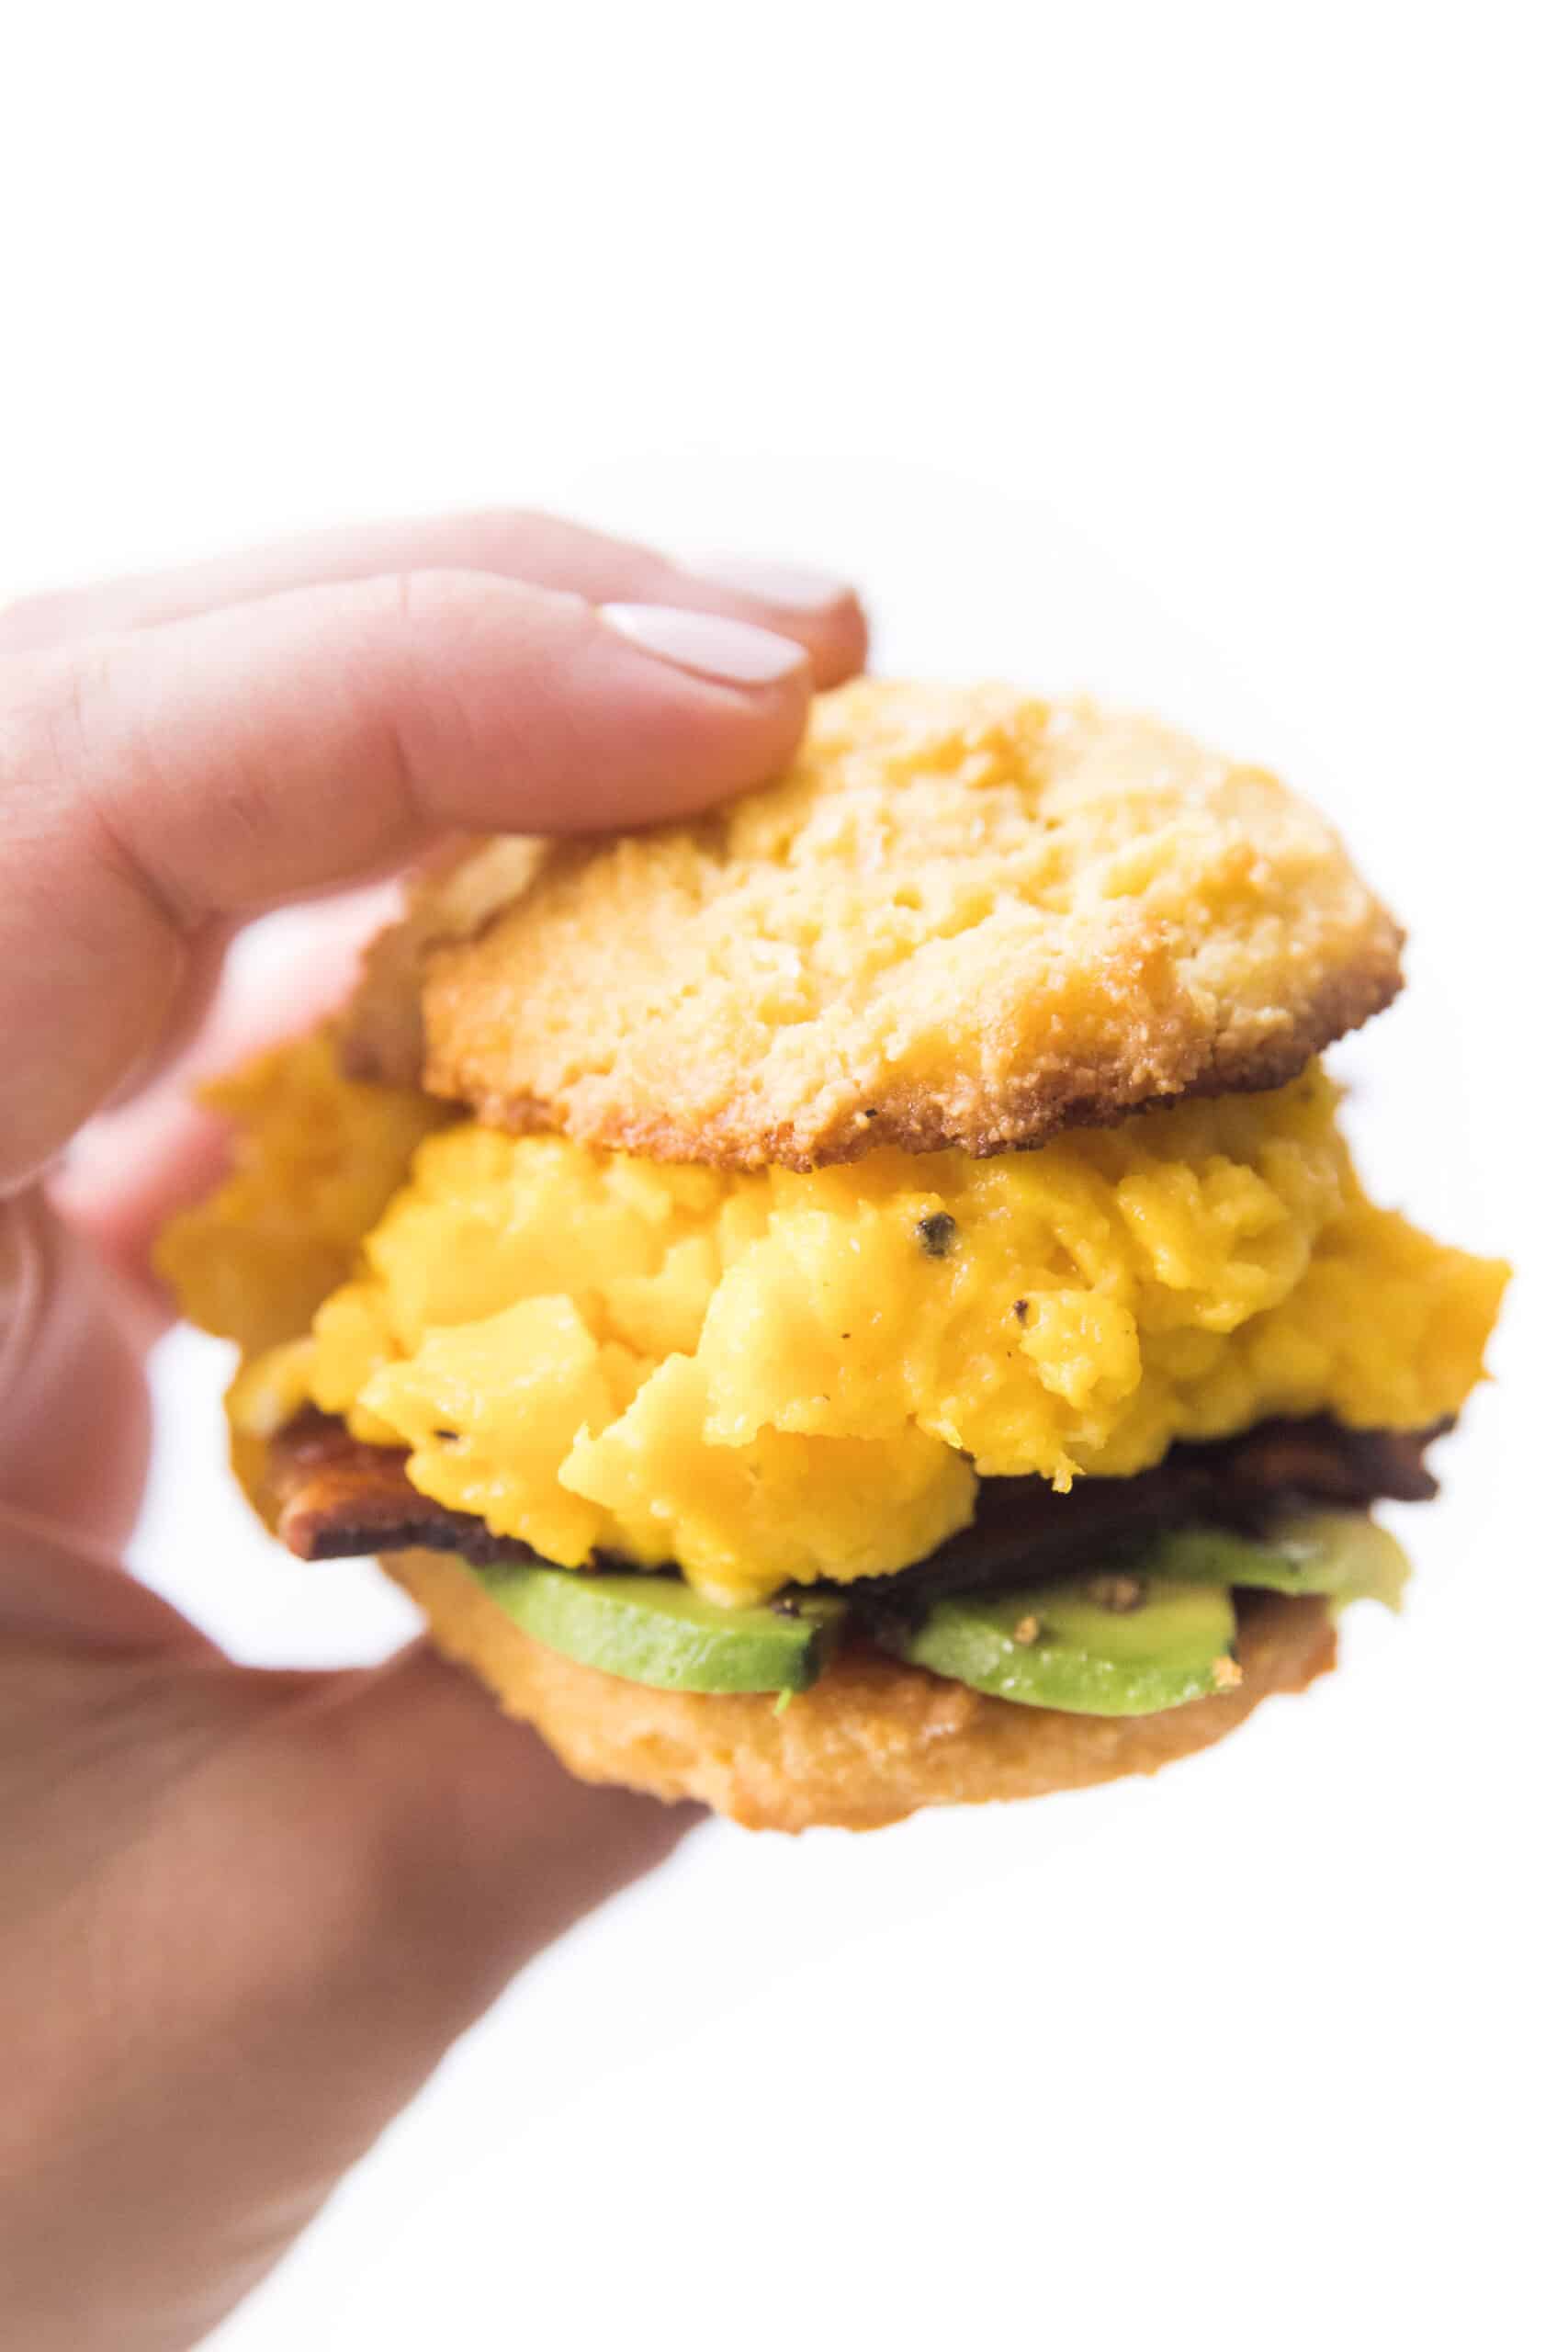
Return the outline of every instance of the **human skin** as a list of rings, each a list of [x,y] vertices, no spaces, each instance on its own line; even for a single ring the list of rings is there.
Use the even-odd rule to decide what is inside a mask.
[[[776,771],[800,734],[809,692],[859,668],[865,625],[847,588],[763,565],[705,577],[552,518],[502,512],[371,529],[19,606],[0,626],[0,2305],[6,2337],[39,2352],[163,2352],[196,2344],[267,2270],[458,2035],[535,1952],[669,1850],[689,1816],[568,1778],[537,1739],[420,1645],[373,1669],[313,1674],[242,1668],[118,1565],[145,1472],[149,1426],[142,1359],[165,1314],[144,1262],[156,1223],[217,1166],[216,1135],[184,1100],[190,1037],[206,1060],[260,1024],[243,1008],[210,1016],[226,943],[262,910],[395,870],[454,831],[614,827],[689,811]],[[292,1015],[344,958],[328,954]]]

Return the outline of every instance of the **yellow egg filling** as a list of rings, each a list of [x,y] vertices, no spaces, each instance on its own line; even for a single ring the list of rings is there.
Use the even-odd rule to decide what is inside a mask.
[[[192,1317],[240,1339],[248,1354],[231,1400],[238,1435],[254,1442],[310,1400],[371,1442],[409,1447],[408,1476],[420,1491],[570,1566],[606,1551],[650,1566],[674,1561],[704,1593],[739,1604],[793,1582],[876,1576],[918,1560],[971,1517],[976,1476],[1127,1476],[1156,1462],[1174,1440],[1224,1436],[1269,1415],[1330,1411],[1350,1425],[1417,1428],[1457,1409],[1475,1382],[1507,1270],[1435,1242],[1363,1194],[1335,1119],[1337,1091],[1318,1069],[1280,1091],[1178,1105],[994,1159],[884,1151],[848,1168],[739,1174],[635,1159],[549,1136],[510,1138],[468,1122],[425,1132],[442,1114],[419,1098],[337,1080],[320,1039],[228,1082],[223,1105],[253,1127],[230,1185],[171,1228],[162,1260]]]

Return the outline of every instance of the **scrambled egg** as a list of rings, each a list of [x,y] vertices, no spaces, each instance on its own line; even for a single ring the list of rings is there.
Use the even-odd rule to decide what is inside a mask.
[[[301,1334],[322,1298],[353,1272],[360,1243],[404,1180],[417,1143],[452,1116],[448,1108],[412,1090],[351,1081],[340,1073],[333,1031],[327,1028],[263,1051],[235,1071],[208,1081],[199,1093],[204,1106],[233,1124],[235,1141],[233,1170],[214,1196],[168,1223],[157,1244],[157,1262],[190,1322],[238,1342],[248,1356]]]
[[[229,1083],[225,1106],[264,1114],[229,1188],[173,1227],[162,1261],[194,1317],[241,1339],[251,1354],[231,1398],[237,1431],[254,1442],[310,1400],[369,1441],[409,1447],[408,1474],[419,1490],[569,1566],[605,1550],[649,1566],[676,1561],[698,1590],[739,1604],[795,1581],[886,1573],[921,1557],[971,1516],[976,1476],[1126,1476],[1156,1462],[1174,1440],[1222,1437],[1269,1415],[1331,1411],[1351,1425],[1416,1428],[1457,1409],[1477,1379],[1506,1269],[1438,1244],[1365,1199],[1335,1123],[1336,1091],[1318,1069],[1280,1091],[1179,1105],[992,1160],[884,1150],[849,1168],[749,1174],[655,1163],[552,1137],[509,1138],[468,1122],[415,1139],[440,1114],[413,1097],[335,1079],[318,1040]],[[358,1216],[363,1245],[345,1282],[346,1226]],[[300,1100],[313,1114],[308,1146],[296,1131]]]

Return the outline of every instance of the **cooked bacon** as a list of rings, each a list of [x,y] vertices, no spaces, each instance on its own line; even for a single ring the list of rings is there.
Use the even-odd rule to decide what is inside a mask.
[[[475,1565],[537,1561],[538,1555],[525,1542],[491,1535],[480,1519],[446,1508],[420,1494],[405,1475],[406,1452],[355,1440],[339,1419],[310,1410],[298,1417],[272,1441],[268,1451],[267,1496],[280,1539],[299,1556],[313,1560],[424,1548],[459,1553]]]
[[[1159,1464],[1127,1478],[1080,1477],[1065,1495],[1030,1478],[983,1480],[974,1521],[922,1561],[876,1583],[876,1596],[902,1602],[1005,1581],[1015,1571],[1049,1575],[1101,1563],[1121,1545],[1164,1528],[1210,1523],[1250,1534],[1284,1509],[1365,1509],[1379,1498],[1416,1502],[1435,1497],[1438,1485],[1423,1462],[1424,1450],[1451,1421],[1414,1432],[1350,1430],[1325,1415],[1309,1419],[1268,1420],[1227,1440],[1175,1445]]]
[[[1423,1463],[1424,1450],[1450,1423],[1415,1433],[1354,1430],[1323,1416],[1298,1420],[1272,1419],[1225,1441],[1178,1445],[1155,1467],[1127,1478],[1080,1477],[1065,1495],[1031,1477],[982,1481],[975,1521],[920,1563],[874,1582],[875,1599],[902,1601],[997,1582],[1015,1569],[1046,1575],[1091,1564],[1118,1544],[1159,1528],[1202,1522],[1249,1531],[1286,1506],[1364,1508],[1379,1498],[1416,1501],[1434,1497],[1438,1485]],[[278,1533],[292,1551],[308,1560],[423,1548],[457,1553],[476,1566],[539,1559],[529,1544],[489,1532],[482,1521],[423,1498],[408,1481],[402,1451],[361,1443],[337,1420],[311,1411],[297,1419],[271,1442],[268,1480]]]

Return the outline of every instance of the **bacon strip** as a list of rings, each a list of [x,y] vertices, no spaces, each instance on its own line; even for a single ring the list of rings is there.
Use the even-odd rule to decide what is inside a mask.
[[[1046,1576],[1100,1564],[1119,1545],[1163,1529],[1202,1522],[1253,1534],[1282,1509],[1365,1509],[1379,1498],[1418,1502],[1435,1498],[1438,1484],[1423,1461],[1424,1451],[1452,1421],[1415,1432],[1352,1430],[1325,1415],[1309,1419],[1268,1420],[1228,1440],[1175,1445],[1159,1464],[1128,1478],[1082,1477],[1064,1495],[1030,1477],[982,1481],[975,1520],[926,1559],[875,1583],[875,1596],[900,1603],[1001,1582],[1014,1570]]]
[[[1418,1502],[1438,1491],[1422,1459],[1426,1446],[1451,1423],[1414,1433],[1353,1430],[1320,1415],[1310,1419],[1271,1419],[1226,1441],[1175,1446],[1159,1465],[1129,1478],[1081,1478],[1064,1495],[1033,1478],[991,1479],[982,1483],[975,1521],[919,1564],[875,1582],[876,1597],[903,1601],[990,1583],[1015,1566],[1043,1575],[1090,1564],[1112,1545],[1161,1527],[1207,1521],[1249,1532],[1282,1506],[1362,1508],[1380,1498]],[[480,1520],[429,1500],[408,1482],[402,1451],[361,1443],[334,1419],[309,1411],[273,1440],[269,1453],[269,1495],[279,1536],[297,1555],[312,1560],[422,1548],[457,1553],[476,1566],[539,1559],[526,1543],[491,1534]]]
[[[280,1539],[298,1555],[310,1561],[422,1548],[459,1553],[475,1565],[536,1561],[539,1555],[522,1541],[491,1535],[480,1519],[446,1508],[420,1494],[405,1476],[406,1451],[355,1441],[339,1419],[311,1410],[299,1415],[272,1440],[268,1450],[265,1499]]]

